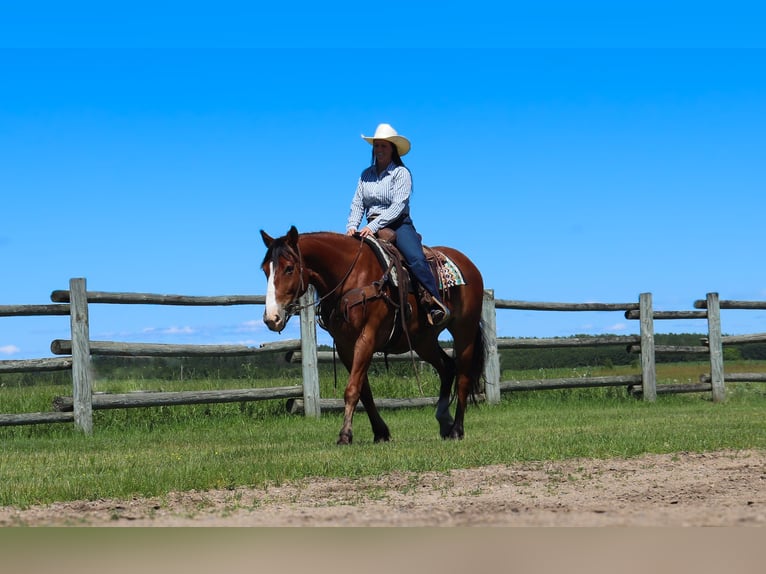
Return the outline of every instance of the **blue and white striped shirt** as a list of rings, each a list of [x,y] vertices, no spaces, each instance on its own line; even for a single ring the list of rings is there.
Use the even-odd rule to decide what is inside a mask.
[[[359,229],[363,216],[367,214],[369,230],[375,232],[393,222],[401,215],[409,215],[409,202],[412,191],[412,179],[409,170],[403,166],[396,166],[392,161],[379,176],[375,164],[362,171],[351,205],[346,230]],[[369,217],[375,217],[374,221],[370,222]]]

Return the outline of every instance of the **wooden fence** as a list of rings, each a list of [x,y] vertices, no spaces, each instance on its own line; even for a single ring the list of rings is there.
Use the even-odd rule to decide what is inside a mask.
[[[70,315],[71,340],[53,340],[50,350],[61,357],[0,362],[0,373],[71,370],[73,395],[55,400],[55,411],[40,413],[0,414],[0,426],[60,422],[72,422],[85,433],[93,433],[93,409],[105,409],[277,399],[289,399],[290,410],[317,417],[324,410],[342,409],[342,400],[322,400],[319,395],[318,362],[336,359],[331,352],[317,352],[317,343],[313,288],[304,295],[300,320],[301,340],[265,344],[257,348],[237,345],[178,345],[92,341],[89,335],[89,304],[136,304],[202,306],[264,305],[265,296],[223,296],[209,297],[87,291],[85,278],[70,279],[69,291],[53,291],[50,305],[0,305],[0,316]],[[484,399],[490,403],[498,403],[502,392],[580,387],[623,386],[636,389],[646,402],[656,400],[658,392],[690,392],[711,391],[714,402],[725,399],[725,382],[766,382],[766,373],[744,373],[724,375],[722,345],[766,341],[766,334],[726,337],[721,334],[720,309],[765,309],[766,302],[721,301],[715,292],[694,303],[695,311],[662,312],[653,310],[651,293],[641,293],[638,303],[558,303],[530,302],[495,299],[493,290],[486,290],[482,317],[487,339]],[[104,394],[93,394],[93,376],[90,366],[92,356],[239,356],[276,352],[285,353],[291,361],[302,363],[302,383],[294,386],[252,389]],[[621,345],[640,355],[641,372],[633,375],[502,381],[498,349],[546,348]],[[632,336],[498,339],[496,335],[496,314],[499,309],[546,311],[622,311],[627,319],[639,321],[640,335]],[[659,353],[710,353],[710,372],[694,385],[657,385],[655,355]],[[708,335],[703,345],[691,347],[657,347],[654,340],[654,321],[665,319],[705,319]],[[384,399],[377,402],[383,409],[435,404],[436,398],[422,397],[413,399]],[[406,354],[387,357],[394,360],[411,357]]]

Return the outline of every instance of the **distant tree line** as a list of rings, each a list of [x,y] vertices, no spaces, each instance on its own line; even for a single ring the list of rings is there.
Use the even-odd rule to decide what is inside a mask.
[[[240,379],[294,377],[301,378],[301,364],[288,364],[283,354],[265,353],[241,357],[193,357],[171,358],[145,357],[93,357],[93,367],[97,378],[115,380],[144,379],[163,380],[218,379]],[[539,349],[501,349],[499,353],[502,369],[519,370],[627,365],[638,364],[639,355],[628,352],[624,345],[590,347],[566,347]],[[37,384],[72,385],[69,371],[45,373],[14,373],[0,374],[0,386],[24,386]],[[724,361],[749,360],[766,360],[766,342],[724,347]],[[701,334],[655,334],[655,344],[673,346],[697,346],[701,344]],[[660,354],[654,358],[658,363],[708,360],[708,354]],[[392,363],[387,368],[382,364],[373,364],[373,372],[388,369],[397,373],[411,370],[412,366],[409,362]],[[345,370],[339,361],[335,367],[331,363],[320,363],[319,370],[330,373],[336,368],[342,374]],[[319,349],[329,351],[332,347],[320,345]],[[451,341],[443,342],[445,347],[451,347]],[[588,335],[577,335],[579,339]]]

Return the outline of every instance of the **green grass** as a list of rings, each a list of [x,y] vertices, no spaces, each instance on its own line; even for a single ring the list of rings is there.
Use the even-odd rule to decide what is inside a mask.
[[[466,439],[456,442],[440,440],[432,408],[383,412],[394,439],[388,444],[374,444],[366,414],[356,415],[354,444],[346,449],[334,445],[341,422],[340,414],[325,414],[318,420],[284,414],[284,401],[95,411],[93,436],[84,436],[70,424],[0,428],[0,505],[25,506],[56,501],[162,495],[171,491],[274,484],[312,476],[361,477],[398,471],[421,472],[538,460],[553,460],[580,457],[631,457],[646,453],[766,448],[766,384],[729,384],[726,403],[712,404],[708,394],[661,396],[653,405],[628,397],[624,388],[519,392],[504,395],[500,405],[470,406],[466,420]],[[3,412],[50,410],[50,399],[57,394],[69,394],[70,389],[61,386],[44,388],[0,389]],[[186,381],[179,383],[140,380],[102,382],[100,390],[123,391],[139,388],[157,390],[251,386],[240,381]],[[373,385],[379,396],[417,396],[419,392],[414,376],[380,375],[389,385]],[[331,375],[322,378],[323,396],[342,396],[342,379],[336,388]],[[426,395],[434,394],[435,382],[427,371],[420,380]],[[668,383],[688,375],[676,370],[660,380]],[[587,374],[602,375],[616,370],[589,370]],[[546,373],[551,377],[574,376],[570,373]],[[295,384],[293,378],[277,384]]]

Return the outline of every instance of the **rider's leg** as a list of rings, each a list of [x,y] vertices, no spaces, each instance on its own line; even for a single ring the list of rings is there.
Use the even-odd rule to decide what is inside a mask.
[[[433,301],[429,314],[431,322],[437,325],[446,321],[449,317],[449,311],[442,301],[438,286],[424,255],[421,239],[408,217],[403,223],[396,228],[396,245],[403,255],[411,272],[417,281],[419,281],[432,297]]]

